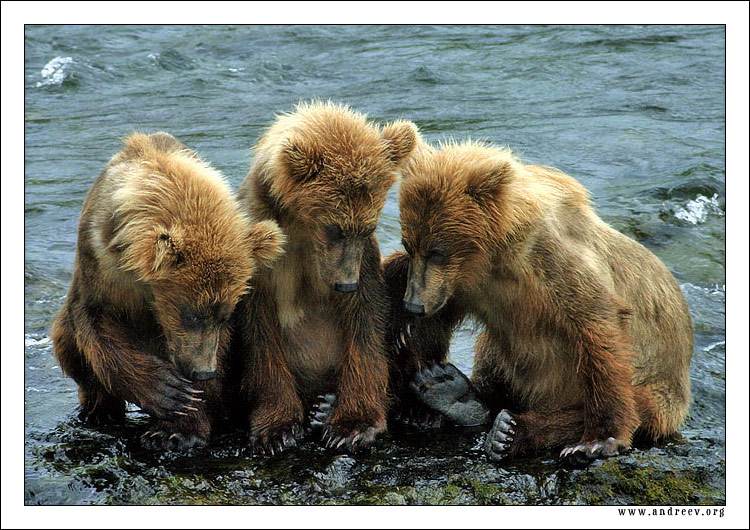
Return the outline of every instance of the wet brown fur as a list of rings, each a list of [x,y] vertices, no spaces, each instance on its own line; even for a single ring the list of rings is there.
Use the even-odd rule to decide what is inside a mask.
[[[411,267],[425,267],[424,285],[412,288],[421,293],[428,316],[418,322],[407,347],[393,363],[414,368],[446,360],[452,327],[469,316],[486,328],[477,340],[473,379],[477,391],[496,413],[504,407],[520,415],[521,432],[511,446],[510,455],[528,454],[565,444],[584,443],[613,437],[627,446],[636,432],[652,440],[675,433],[687,415],[690,398],[689,367],[693,349],[693,333],[688,309],[677,283],[660,260],[640,244],[607,226],[591,208],[587,191],[574,179],[548,167],[521,164],[506,151],[473,142],[422,148],[405,169],[399,195],[403,238],[413,258]],[[410,259],[404,252],[397,252],[385,261],[385,276],[391,292],[391,337],[412,318],[402,307]],[[428,255],[435,246],[444,249],[447,258],[441,265],[430,264]]]
[[[387,191],[396,180],[399,163],[409,154],[417,141],[416,127],[408,122],[394,122],[381,130],[360,114],[338,104],[315,102],[299,105],[293,113],[280,116],[256,145],[253,165],[239,190],[240,200],[255,220],[270,219],[277,221],[288,237],[285,254],[275,266],[253,280],[251,292],[243,299],[235,316],[237,332],[233,349],[244,361],[243,389],[249,409],[249,427],[252,438],[268,444],[303,421],[303,413],[322,392],[335,392],[339,399],[329,423],[335,435],[351,438],[368,429],[385,430],[387,367],[383,339],[387,315],[387,297],[381,271],[379,246],[373,232],[383,207]],[[340,226],[343,244],[334,244],[326,236],[326,226]],[[359,281],[356,292],[345,293],[334,291],[333,284]]]
[[[158,430],[208,436],[213,418],[223,410],[220,399],[229,335],[227,320],[257,265],[273,260],[281,251],[282,235],[272,222],[251,226],[221,175],[169,133],[133,134],[125,140],[123,149],[111,159],[87,195],[79,222],[77,250],[72,282],[66,301],[52,327],[53,350],[64,372],[78,383],[82,418],[100,422],[122,419],[126,401],[134,403],[162,419]],[[176,372],[189,378],[191,369],[218,372],[217,379],[191,383],[194,388],[203,390],[203,403],[193,405],[196,410],[183,417],[160,409],[164,397],[157,391],[165,377]],[[208,344],[204,344],[181,325],[180,310],[185,307],[214,312],[208,315]]]

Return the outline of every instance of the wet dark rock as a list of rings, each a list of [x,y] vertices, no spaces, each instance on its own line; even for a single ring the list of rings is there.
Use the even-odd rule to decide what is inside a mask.
[[[241,435],[225,435],[200,455],[187,456],[171,453],[157,455],[142,450],[137,442],[144,421],[131,421],[118,431],[103,433],[84,429],[80,424],[62,424],[38,443],[46,448],[36,456],[44,473],[38,477],[27,477],[25,499],[27,504],[62,504],[62,498],[49,493],[52,477],[70,504],[249,504],[482,505],[654,505],[721,504],[725,502],[725,467],[723,447],[708,439],[690,437],[651,447],[639,447],[620,457],[595,462],[583,469],[564,467],[551,455],[517,461],[500,466],[488,461],[481,449],[484,433],[476,429],[446,429],[431,432],[399,431],[387,435],[370,453],[353,455],[339,454],[325,450],[314,440],[307,440],[296,450],[273,457],[240,457]],[[35,485],[43,483],[41,495]]]

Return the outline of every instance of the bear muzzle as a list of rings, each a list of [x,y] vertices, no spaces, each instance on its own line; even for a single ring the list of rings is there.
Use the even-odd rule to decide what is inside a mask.
[[[359,286],[358,282],[348,283],[338,283],[338,282],[334,284],[334,290],[338,292],[347,293],[351,293],[357,291]]]
[[[424,316],[426,313],[425,308],[423,304],[418,304],[409,302],[405,300],[403,305],[408,312],[418,316]]]
[[[191,374],[191,379],[195,381],[205,381],[213,379],[216,377],[217,373],[215,370],[211,371],[196,371],[194,370]]]

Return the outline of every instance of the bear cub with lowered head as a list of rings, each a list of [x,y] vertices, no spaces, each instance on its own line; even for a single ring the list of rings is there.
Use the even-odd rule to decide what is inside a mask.
[[[392,293],[399,292],[404,302],[394,304],[391,336],[397,337],[400,364],[417,370],[411,386],[421,400],[460,425],[483,424],[496,419],[484,445],[492,460],[534,454],[547,449],[562,448],[561,458],[577,463],[603,456],[612,456],[629,447],[636,433],[649,441],[675,433],[686,417],[690,398],[689,367],[694,345],[691,320],[683,294],[664,264],[646,248],[605,224],[591,208],[587,191],[574,179],[552,169],[519,163],[506,151],[472,142],[420,149],[404,170],[399,199],[404,249],[385,260],[385,275]],[[467,316],[475,319],[485,328],[476,342],[472,382],[446,361],[452,328]]]
[[[304,432],[305,413],[322,393],[336,394],[336,402],[323,402],[323,441],[327,446],[352,450],[369,446],[386,427],[388,367],[384,339],[388,307],[387,294],[382,275],[379,247],[374,232],[389,189],[397,178],[398,169],[417,143],[417,128],[410,122],[397,121],[380,129],[361,115],[337,104],[316,102],[299,105],[293,113],[280,116],[256,145],[254,163],[239,190],[239,198],[254,220],[272,219],[278,223],[288,237],[284,255],[274,267],[253,278],[251,291],[243,298],[234,316],[233,355],[243,362],[242,387],[248,414],[251,448],[258,453],[274,453],[295,445]]]
[[[126,402],[134,403],[156,418],[156,423],[142,440],[151,448],[184,449],[207,444],[213,423],[221,414],[226,352],[229,345],[228,319],[257,266],[271,261],[281,252],[282,234],[272,221],[250,225],[221,175],[169,133],[140,134],[136,132],[126,139],[123,150],[112,158],[87,195],[79,223],[77,250],[72,282],[66,301],[51,329],[54,351],[63,370],[79,384],[80,419],[99,424],[123,420]]]

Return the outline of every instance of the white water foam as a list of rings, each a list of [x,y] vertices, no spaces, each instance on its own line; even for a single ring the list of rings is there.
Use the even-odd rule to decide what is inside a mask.
[[[25,346],[39,346],[49,344],[51,343],[51,339],[48,337],[43,337],[39,339],[26,335],[25,338]]]
[[[723,214],[718,199],[718,195],[714,194],[710,199],[702,195],[698,195],[695,200],[691,200],[683,207],[677,207],[674,214],[676,218],[695,224],[701,224],[705,222],[710,213],[716,213]]]
[[[67,76],[66,70],[68,65],[74,61],[71,57],[63,57],[57,56],[46,64],[41,71],[42,79],[43,80],[36,83],[36,87],[39,87],[51,85],[61,85]]]

